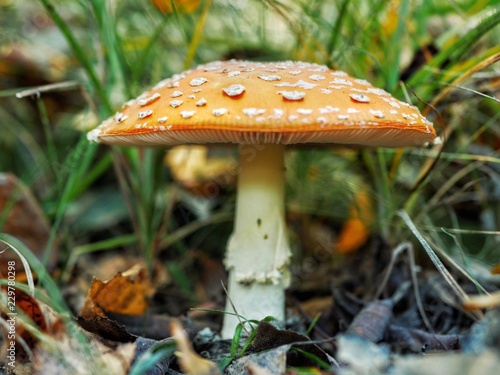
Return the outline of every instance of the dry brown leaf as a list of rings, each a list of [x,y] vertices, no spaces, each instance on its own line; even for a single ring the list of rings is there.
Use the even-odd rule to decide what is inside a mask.
[[[323,314],[331,308],[334,299],[330,296],[325,297],[314,297],[300,303],[302,310],[309,316],[314,317]]]
[[[146,271],[142,266],[135,266],[124,272],[118,273],[110,280],[105,282],[95,279],[93,281],[84,304],[78,315],[86,319],[91,319],[95,317],[106,317],[106,313],[110,312],[127,315],[140,315],[144,314],[148,306],[148,300],[154,291]]]
[[[94,336],[85,334],[78,326],[72,327],[73,336],[69,336],[65,325],[61,319],[57,319],[48,329],[44,340],[41,341],[34,352],[33,369],[33,374],[75,374],[79,375],[96,374],[127,374],[135,357],[135,344],[131,343],[117,345],[115,348],[111,348],[98,341]],[[75,333],[80,333],[80,339],[77,339]]]
[[[35,254],[41,257],[47,245],[50,234],[50,228],[49,224],[31,191],[15,176],[9,173],[0,173],[0,231],[12,235],[21,241]],[[0,269],[0,277],[6,277],[7,273],[7,261],[12,260],[20,261],[15,253],[11,251],[5,251],[1,254]],[[25,275],[21,267],[16,274],[16,280],[20,282],[26,281]],[[53,250],[48,265],[49,269],[55,264],[56,258],[56,254]]]
[[[216,375],[220,374],[217,365],[213,362],[200,356],[193,350],[186,333],[178,321],[174,320],[170,326],[171,333],[177,344],[177,350],[175,354],[178,358],[181,369],[188,375]]]
[[[29,361],[29,353],[36,345],[37,339],[28,329],[25,325],[31,325],[31,322],[25,320],[25,318],[19,314],[22,311],[36,326],[36,328],[42,332],[46,332],[47,324],[45,318],[36,299],[20,290],[16,288],[15,293],[15,311],[9,310],[10,304],[6,306],[5,311],[2,307],[1,316],[9,325],[9,332],[3,332],[3,337],[11,337],[10,332],[14,335],[16,359],[20,363],[25,363]],[[2,340],[1,353],[8,352],[4,347],[5,345],[10,346],[10,340]],[[6,328],[2,326],[2,331]],[[12,333],[10,329],[13,329]]]

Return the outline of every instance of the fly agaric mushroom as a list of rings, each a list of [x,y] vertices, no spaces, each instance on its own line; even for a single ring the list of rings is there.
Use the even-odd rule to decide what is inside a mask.
[[[422,116],[416,107],[400,101],[364,80],[353,78],[341,71],[331,70],[325,66],[301,62],[281,62],[263,63],[233,60],[226,62],[213,62],[164,80],[137,98],[126,103],[120,111],[88,134],[88,139],[114,145],[155,146],[201,143],[239,143],[239,172],[234,230],[229,240],[225,262],[229,274],[227,311],[232,311],[231,300],[239,314],[247,318],[256,319],[272,316],[279,320],[285,320],[285,290],[289,283],[290,250],[286,234],[284,202],[284,145],[303,143],[327,143],[390,147],[417,146],[433,141],[436,136],[432,123]],[[222,333],[223,338],[231,337],[238,322],[235,316],[225,315]]]

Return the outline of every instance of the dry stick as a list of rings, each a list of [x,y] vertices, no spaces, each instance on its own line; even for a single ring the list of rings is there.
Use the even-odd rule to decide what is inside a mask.
[[[64,91],[69,89],[73,89],[80,88],[81,84],[77,81],[66,81],[58,83],[43,85],[21,91],[16,93],[16,98],[22,98],[30,96],[40,96],[41,93],[47,92],[60,91]]]
[[[404,250],[408,251],[409,255],[410,267],[410,272],[414,291],[415,299],[419,313],[426,327],[429,331],[434,333],[434,330],[424,310],[422,301],[420,297],[419,289],[418,284],[418,280],[416,274],[416,267],[414,258],[413,245],[409,242],[405,242],[395,247],[397,248],[393,250],[393,254],[384,278],[375,295],[375,298],[378,299],[389,278],[391,272],[396,260],[399,256]]]
[[[15,95],[18,98],[23,98],[33,96],[39,97],[42,93],[51,92],[64,91],[76,89],[80,89],[79,90],[84,100],[88,105],[93,114],[99,119],[99,113],[96,107],[82,83],[78,81],[70,80],[71,81],[66,81],[34,87],[17,92]]]
[[[447,269],[425,239],[420,233],[411,219],[407,213],[403,210],[400,210],[395,213],[402,218],[405,223],[415,236],[422,246],[437,269],[450,286],[462,303],[469,298],[467,294],[460,286]]]

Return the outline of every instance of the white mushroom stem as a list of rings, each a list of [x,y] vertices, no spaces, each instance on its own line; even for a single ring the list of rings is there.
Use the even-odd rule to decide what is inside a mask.
[[[237,189],[236,212],[234,231],[229,241],[225,263],[229,274],[228,288],[229,298],[226,304],[226,311],[234,312],[229,300],[234,304],[237,313],[245,318],[259,320],[271,315],[282,322],[285,317],[285,289],[289,283],[288,265],[291,253],[286,236],[286,230],[284,206],[284,146],[279,144],[267,144],[265,145],[242,145],[239,149],[239,160],[240,170]],[[222,332],[222,338],[231,338],[239,321],[235,316],[225,314]]]

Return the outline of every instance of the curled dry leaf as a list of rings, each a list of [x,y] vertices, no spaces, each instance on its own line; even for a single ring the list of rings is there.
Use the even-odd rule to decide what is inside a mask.
[[[148,298],[152,295],[154,291],[146,271],[142,266],[135,266],[124,272],[117,273],[111,280],[104,282],[94,278],[84,304],[78,316],[88,319],[96,317],[106,317],[106,313],[110,312],[127,315],[140,315],[144,314],[148,306]]]

